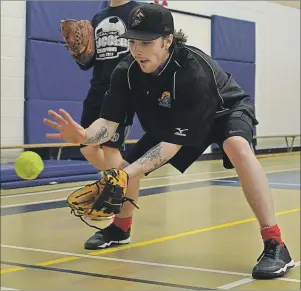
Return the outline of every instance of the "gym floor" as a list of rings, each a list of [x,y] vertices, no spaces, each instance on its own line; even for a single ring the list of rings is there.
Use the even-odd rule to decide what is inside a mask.
[[[221,161],[204,161],[194,163],[183,176],[170,166],[165,166],[142,181],[139,204],[140,210],[135,211],[131,244],[97,251],[88,251],[83,248],[84,242],[97,230],[86,225],[78,218],[71,214],[65,203],[66,196],[83,183],[77,183],[1,191],[1,290],[151,290],[180,290],[226,289],[253,290],[300,290],[300,152],[276,156],[259,158],[268,175],[274,198],[278,222],[282,230],[284,240],[287,245],[296,264],[283,278],[274,280],[253,280],[250,275],[252,269],[263,249],[258,224],[244,197],[235,171],[223,169]],[[104,228],[110,221],[88,221],[94,225]]]

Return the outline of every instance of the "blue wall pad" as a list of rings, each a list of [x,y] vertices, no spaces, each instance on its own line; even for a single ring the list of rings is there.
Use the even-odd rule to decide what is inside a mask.
[[[108,6],[108,1],[27,1],[27,18],[27,38],[44,40],[57,42],[58,41],[62,42],[63,39],[59,30],[60,19],[78,19],[91,20],[94,15]]]
[[[234,79],[242,88],[246,93],[250,95],[251,100],[255,105],[255,97],[256,55],[256,23],[244,20],[237,19],[213,15],[211,19],[211,55],[213,59],[215,59],[224,70],[232,75]],[[218,147],[216,145],[212,145],[213,149]],[[254,128],[254,134],[256,134],[256,128]]]
[[[89,87],[90,79],[92,74],[92,70],[86,71],[81,71],[66,49],[62,44],[48,42],[36,41],[28,41],[27,46],[26,82],[26,99],[31,100],[44,100],[83,101],[87,94]]]
[[[218,60],[219,65],[226,71],[232,74],[234,79],[245,92],[250,95],[251,99],[254,104],[255,92],[255,64],[229,61],[224,61]]]
[[[47,126],[43,122],[43,118],[48,117],[48,110],[52,109],[53,110],[57,111],[61,108],[67,110],[71,115],[75,121],[79,123],[80,121],[82,109],[82,102],[60,101],[53,101],[35,100],[30,101],[25,101],[25,143],[29,144],[44,143],[61,143],[63,140],[51,140],[46,138],[45,135],[47,133],[57,133],[57,131]]]
[[[60,177],[58,178],[69,176],[96,174],[100,171],[85,161],[55,160],[45,160],[44,163],[44,169],[37,179],[37,180],[51,178]],[[14,168],[14,164],[12,163],[1,166],[1,183],[7,182],[18,181],[22,181],[22,179],[16,175]]]
[[[47,178],[27,181],[27,180],[18,181],[14,181],[1,183],[1,189],[13,189],[27,187],[31,187],[49,185],[56,183],[69,183],[73,182],[90,181],[94,181],[99,179],[100,178],[100,174],[87,174],[85,175],[79,175],[71,176],[57,177]]]
[[[255,53],[255,46],[256,38],[255,27],[255,23],[248,21],[230,18],[213,15],[211,23],[211,56],[215,59],[254,63],[256,58]]]

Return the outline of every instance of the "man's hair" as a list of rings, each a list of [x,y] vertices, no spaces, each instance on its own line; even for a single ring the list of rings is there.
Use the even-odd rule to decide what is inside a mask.
[[[187,41],[187,37],[184,33],[182,29],[178,30],[180,31],[175,31],[174,34],[174,43],[178,46],[183,46]]]
[[[187,37],[184,33],[182,29],[178,30],[180,31],[175,31],[173,34],[174,38],[173,39],[173,44],[177,45],[178,46],[183,46],[187,41]],[[163,39],[168,38],[168,36],[163,36]]]

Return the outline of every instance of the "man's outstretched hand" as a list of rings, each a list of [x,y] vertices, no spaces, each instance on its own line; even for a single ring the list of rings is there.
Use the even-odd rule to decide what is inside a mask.
[[[50,139],[61,139],[69,143],[79,144],[83,144],[87,139],[87,134],[84,128],[77,123],[73,120],[69,113],[62,109],[60,109],[58,114],[52,110],[48,110],[48,115],[52,117],[55,121],[46,118],[42,121],[47,125],[55,129],[59,132],[57,133],[46,133],[46,137]]]

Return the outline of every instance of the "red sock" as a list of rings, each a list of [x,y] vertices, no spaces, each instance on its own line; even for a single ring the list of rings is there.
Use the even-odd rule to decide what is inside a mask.
[[[130,227],[132,223],[132,216],[125,218],[120,218],[116,216],[115,215],[113,222],[116,226],[120,228],[125,232],[127,232]]]
[[[273,226],[264,226],[261,231],[262,239],[265,241],[270,239],[279,241],[280,245],[284,245],[281,238],[281,232],[277,224]]]

